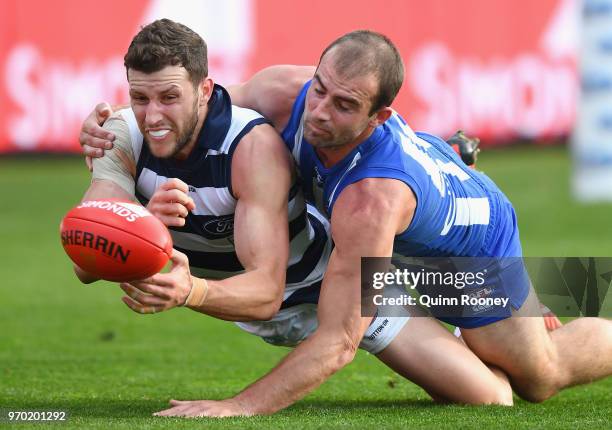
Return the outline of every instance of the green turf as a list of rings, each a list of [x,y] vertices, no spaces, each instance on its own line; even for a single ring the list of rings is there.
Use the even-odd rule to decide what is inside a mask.
[[[59,243],[58,224],[63,214],[79,200],[89,178],[81,159],[0,159],[0,235],[2,242],[0,249],[0,408],[39,410],[66,410],[71,414],[65,428],[167,428],[191,428],[197,425],[208,428],[328,428],[332,427],[409,428],[429,427],[436,428],[609,428],[612,415],[612,379],[566,391],[542,405],[534,405],[518,400],[514,408],[437,406],[419,388],[399,378],[366,353],[360,352],[354,362],[315,392],[287,410],[270,417],[194,421],[150,417],[152,413],[165,407],[168,399],[224,398],[233,394],[266,371],[286,353],[285,349],[272,347],[229,324],[181,308],[153,316],[137,316],[120,302],[121,290],[106,282],[84,287],[76,281]],[[569,159],[563,148],[537,150],[522,149],[484,152],[479,165],[499,183],[517,207],[525,254],[533,256],[581,255],[612,256],[612,205],[580,205],[572,202],[568,191]]]

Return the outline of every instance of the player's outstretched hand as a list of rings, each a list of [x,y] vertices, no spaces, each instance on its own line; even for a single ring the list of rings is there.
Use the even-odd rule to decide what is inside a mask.
[[[112,107],[106,101],[98,104],[92,112],[86,118],[82,125],[79,137],[79,141],[83,149],[83,152],[86,157],[86,163],[90,171],[92,171],[92,157],[97,158],[104,156],[104,150],[112,148],[115,136],[102,128],[103,123],[113,114]]]
[[[217,401],[210,400],[188,401],[170,400],[171,408],[152,414],[155,416],[172,417],[220,417],[247,416],[251,415],[236,401],[232,399]]]
[[[120,284],[121,289],[128,295],[122,298],[123,302],[131,309],[135,312],[143,314],[148,314],[161,312],[176,307],[184,305],[191,290],[193,281],[190,273],[188,257],[184,254],[174,249],[171,258],[172,267],[169,273],[159,273],[143,280],[124,282]]]
[[[195,210],[195,204],[192,198],[188,196],[189,189],[188,185],[179,179],[175,178],[171,178],[157,189],[147,205],[148,210],[168,227],[181,227],[185,225],[185,219],[190,211]]]

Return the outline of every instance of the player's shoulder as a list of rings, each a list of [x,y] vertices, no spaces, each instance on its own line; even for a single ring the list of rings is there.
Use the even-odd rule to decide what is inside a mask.
[[[232,158],[232,165],[242,160],[247,165],[254,164],[259,160],[277,159],[280,155],[283,159],[287,157],[289,153],[281,137],[271,124],[267,122],[260,122],[255,125],[243,135],[242,135]]]
[[[284,65],[274,65],[261,70],[254,75],[252,80],[265,86],[270,93],[295,98],[305,83],[312,78],[316,69],[314,66]]]
[[[255,74],[250,80],[233,91],[232,98],[236,97],[236,104],[253,108],[269,119],[277,130],[282,130],[288,121],[295,101],[305,83],[314,75],[315,67],[311,66],[277,65],[263,69]]]
[[[256,111],[250,108],[247,108],[232,104],[231,108],[232,112],[232,120],[235,124],[240,126],[245,125],[250,122],[257,119],[263,118],[263,115]]]
[[[386,228],[385,224],[397,224],[411,217],[416,207],[416,199],[414,193],[406,184],[399,180],[387,178],[366,178],[345,186],[334,205],[332,216],[332,227],[335,231],[348,229],[349,233],[351,228],[375,230],[379,228]]]

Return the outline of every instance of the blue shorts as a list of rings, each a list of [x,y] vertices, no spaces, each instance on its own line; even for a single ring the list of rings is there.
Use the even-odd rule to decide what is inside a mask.
[[[489,272],[485,286],[466,291],[468,295],[483,296],[494,298],[508,298],[508,306],[503,309],[498,307],[490,310],[483,309],[478,312],[468,309],[468,316],[452,317],[440,317],[439,319],[449,324],[463,328],[475,328],[485,326],[510,317],[512,309],[517,310],[523,305],[529,293],[531,283],[522,260],[522,251],[515,212],[511,204],[504,196],[500,195],[501,204],[498,206],[497,227],[489,242],[489,246],[485,247],[481,254],[487,257],[492,257],[489,269],[496,272]]]
[[[481,274],[480,282],[446,284],[437,283],[416,287],[421,295],[444,298],[444,303],[437,303],[429,308],[430,313],[438,319],[452,325],[464,328],[475,328],[484,326],[510,317],[513,309],[519,309],[527,298],[530,288],[530,280],[522,259],[522,254],[515,212],[508,200],[500,193],[497,197],[497,216],[485,246],[476,257],[451,257],[441,258],[439,263],[428,261],[430,268],[420,270],[458,274]]]

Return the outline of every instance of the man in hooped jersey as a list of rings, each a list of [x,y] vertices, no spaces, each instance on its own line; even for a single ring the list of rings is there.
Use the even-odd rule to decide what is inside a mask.
[[[289,152],[279,136],[258,112],[233,106],[226,91],[207,76],[206,45],[202,39],[186,27],[168,20],[159,20],[143,28],[133,40],[125,57],[132,108],[119,110],[104,124],[104,133],[115,134],[114,146],[106,156],[93,160],[93,179],[84,199],[115,198],[138,200],[171,229],[175,247],[171,272],[121,284],[126,305],[137,313],[154,313],[182,306],[226,320],[238,321],[241,328],[274,344],[294,346],[316,331],[319,321],[324,327],[332,322],[326,314],[317,318],[318,293],[331,250],[327,221],[311,206],[306,205],[294,171]],[[360,333],[360,347],[374,354],[386,364],[423,387],[437,400],[476,404],[512,404],[511,389],[504,374],[491,372],[470,350],[432,318],[418,318],[408,324],[402,319],[396,324],[383,317],[368,318],[368,334]],[[223,401],[185,403],[173,401],[173,407],[160,415],[248,415],[273,412],[283,407],[283,403],[267,409],[252,408],[237,397]],[[345,360],[347,355],[337,348],[345,342],[345,336],[336,336],[343,327],[337,326],[321,359]],[[78,278],[87,283],[97,279],[75,266]],[[427,371],[432,364],[441,369],[437,374]]]

